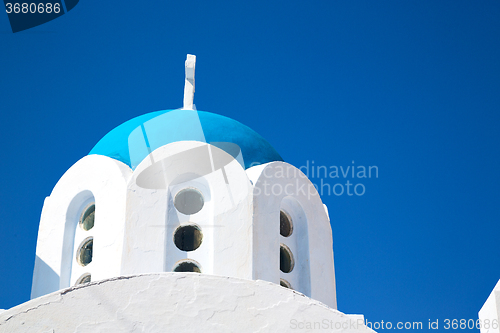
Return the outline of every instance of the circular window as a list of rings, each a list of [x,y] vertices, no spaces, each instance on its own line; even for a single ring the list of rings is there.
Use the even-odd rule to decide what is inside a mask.
[[[282,244],[280,246],[280,270],[285,273],[289,273],[293,270],[294,266],[294,262],[292,252],[286,245]]]
[[[174,205],[177,210],[182,213],[186,215],[190,215],[194,214],[198,212],[203,208],[204,204],[204,199],[201,193],[196,189],[192,188],[188,188],[180,191],[176,194],[174,201]]]
[[[86,283],[90,283],[91,281],[91,274],[85,273],[87,274],[85,274],[78,279],[75,285],[83,284]]]
[[[177,228],[174,233],[174,242],[177,247],[178,248],[183,251],[192,251],[197,249],[201,245],[202,241],[203,235],[199,227],[195,225],[184,225]]]
[[[89,238],[91,239],[86,239],[79,248],[77,255],[77,261],[81,266],[85,266],[92,262],[93,248],[93,238]]]
[[[285,237],[289,237],[292,233],[293,231],[293,227],[292,222],[290,217],[287,213],[282,210],[280,212],[280,234]]]
[[[173,270],[175,272],[192,272],[201,273],[201,270],[199,266],[195,261],[189,260],[183,260],[176,265]]]
[[[290,289],[292,289],[291,284],[287,281],[286,280],[281,278],[280,281],[280,286]]]
[[[87,231],[93,228],[94,224],[95,210],[95,204],[93,203],[88,206],[87,206],[82,215],[79,222],[80,227],[84,230]]]

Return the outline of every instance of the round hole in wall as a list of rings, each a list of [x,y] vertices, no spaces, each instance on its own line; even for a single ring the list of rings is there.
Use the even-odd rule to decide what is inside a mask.
[[[192,272],[201,273],[201,270],[199,266],[195,261],[191,260],[184,260],[177,263],[173,270],[175,272]]]
[[[191,224],[189,225],[184,225],[180,226],[175,230],[174,235],[174,242],[177,247],[178,248],[183,251],[193,251],[197,249],[202,243],[203,235],[199,227],[195,225]]]
[[[84,230],[87,231],[93,228],[94,224],[95,210],[95,205],[96,204],[92,203],[85,208],[79,222],[80,227]]]
[[[80,246],[77,255],[77,261],[81,266],[85,266],[92,262],[93,250],[93,238],[89,238],[85,240],[84,240]]]
[[[281,210],[280,213],[280,234],[285,237],[289,237],[292,233],[293,232],[293,228],[292,221],[290,217],[285,211]]]
[[[280,246],[280,270],[285,273],[289,273],[293,270],[294,266],[294,262],[292,252],[286,245],[282,244]]]
[[[291,284],[286,280],[282,278],[280,280],[280,286],[290,289],[292,289]]]
[[[91,281],[91,274],[87,273],[86,273],[79,278],[75,284],[76,285],[88,283],[92,282]]]
[[[175,197],[174,201],[174,205],[178,211],[186,215],[191,215],[199,212],[203,208],[204,204],[204,200],[203,196],[197,189],[193,188],[187,188],[178,192]]]

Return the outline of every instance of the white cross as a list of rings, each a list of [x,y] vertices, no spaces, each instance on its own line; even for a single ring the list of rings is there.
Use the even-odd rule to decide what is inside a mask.
[[[188,54],[185,63],[185,85],[184,92],[183,109],[188,110],[194,110],[195,107],[193,102],[194,100],[195,84],[194,75],[195,77],[195,72],[196,56],[194,55]]]

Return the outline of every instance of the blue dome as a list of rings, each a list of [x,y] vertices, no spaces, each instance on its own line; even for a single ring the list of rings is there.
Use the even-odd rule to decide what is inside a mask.
[[[233,155],[225,145],[219,143],[232,143],[238,145],[241,150],[245,168],[274,161],[284,161],[276,151],[264,138],[248,127],[232,119],[219,115],[203,111],[183,110],[163,110],[142,115],[132,119],[118,126],[103,137],[94,147],[88,155],[95,154],[111,157],[128,165],[133,169],[152,151],[162,146],[173,142],[184,141],[199,141],[213,144]]]

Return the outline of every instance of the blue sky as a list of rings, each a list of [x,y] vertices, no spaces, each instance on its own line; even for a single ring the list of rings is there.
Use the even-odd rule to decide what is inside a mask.
[[[329,208],[333,232],[339,310],[346,313],[362,313],[370,321],[420,321],[452,319],[477,319],[477,313],[500,277],[499,145],[500,141],[500,3],[496,1],[213,1],[150,1],[146,3],[82,0],[71,12],[51,22],[13,35],[6,14],[0,16],[0,105],[3,179],[0,200],[0,251],[3,260],[0,269],[0,308],[9,308],[29,299],[39,219],[43,202],[64,172],[91,149],[108,131],[127,120],[147,112],[181,107],[184,81],[184,61],[187,53],[197,54],[195,103],[198,109],[217,113],[240,121],[266,138],[287,162],[300,167],[308,162],[326,166],[378,166],[378,179],[322,179],[330,184],[361,183],[367,188],[364,196],[322,195]]]

